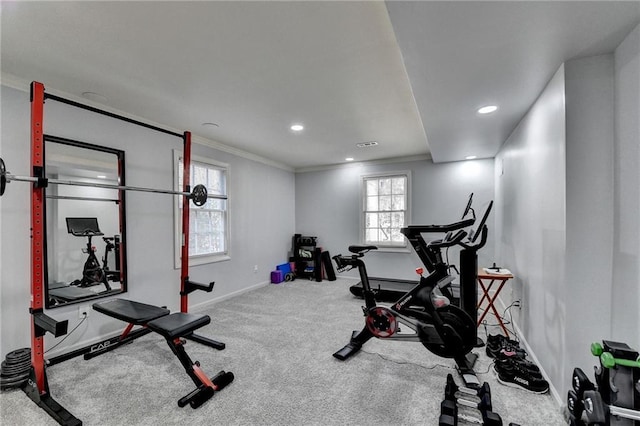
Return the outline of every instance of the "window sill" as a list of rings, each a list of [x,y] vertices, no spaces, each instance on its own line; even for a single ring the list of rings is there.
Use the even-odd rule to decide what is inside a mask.
[[[402,247],[382,246],[378,246],[377,252],[399,253],[410,253],[411,251],[409,247]]]

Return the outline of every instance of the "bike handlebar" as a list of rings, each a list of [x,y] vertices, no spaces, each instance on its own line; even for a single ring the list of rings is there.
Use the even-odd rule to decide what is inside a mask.
[[[463,230],[458,230],[458,232],[454,234],[448,234],[444,239],[440,240],[434,240],[428,243],[427,246],[430,247],[442,248],[449,247],[459,244],[463,245],[462,241],[467,234],[467,232]]]
[[[459,230],[465,228],[474,224],[475,219],[468,219],[444,225],[411,225],[401,229],[401,233],[408,237],[414,236],[418,235],[422,233],[444,233]]]

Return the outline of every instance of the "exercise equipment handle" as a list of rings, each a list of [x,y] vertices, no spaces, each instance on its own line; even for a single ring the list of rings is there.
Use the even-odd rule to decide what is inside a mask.
[[[458,230],[465,228],[474,224],[475,219],[467,219],[464,220],[444,225],[410,225],[406,227],[401,229],[401,231],[405,236],[409,237],[418,235],[422,233],[445,233]]]
[[[203,284],[191,281],[187,277],[185,280],[184,291],[180,293],[186,295],[194,291],[199,290],[207,292],[212,292],[215,282],[211,282],[208,284]]]
[[[467,249],[479,250],[480,249],[486,244],[488,235],[488,229],[486,225],[484,225],[481,230],[481,237],[480,241],[476,244],[469,244],[461,242],[459,244],[463,247]]]
[[[454,234],[448,234],[444,239],[440,240],[434,240],[428,243],[427,247],[441,248],[450,247],[461,243],[461,242],[467,234],[467,232],[463,230],[459,230]]]

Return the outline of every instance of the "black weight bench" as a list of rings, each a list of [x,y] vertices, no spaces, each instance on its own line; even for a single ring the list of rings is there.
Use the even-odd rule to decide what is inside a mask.
[[[129,323],[125,330],[120,336],[106,340],[91,348],[90,352],[84,354],[84,358],[88,359],[114,349],[119,346],[152,331],[162,335],[166,340],[172,351],[178,358],[189,376],[196,385],[196,389],[178,401],[180,407],[190,404],[193,408],[197,408],[213,396],[214,392],[220,390],[233,381],[233,373],[221,371],[214,377],[210,379],[200,368],[198,362],[192,362],[184,348],[184,338],[192,337],[194,331],[210,323],[210,317],[206,315],[184,313],[179,312],[171,314],[169,310],[165,308],[124,299],[115,299],[93,304],[93,309],[106,315]],[[219,349],[224,349],[224,344],[217,342],[219,346],[213,346]],[[132,332],[132,328],[137,325],[142,327]]]
[[[87,360],[112,350],[126,343],[130,342],[151,332],[146,326],[148,322],[161,317],[169,315],[170,311],[166,308],[123,299],[115,299],[92,304],[93,309],[108,316],[115,318],[128,323],[124,331],[118,336],[113,337],[91,346],[84,354],[84,359]],[[142,326],[134,331],[133,326]]]

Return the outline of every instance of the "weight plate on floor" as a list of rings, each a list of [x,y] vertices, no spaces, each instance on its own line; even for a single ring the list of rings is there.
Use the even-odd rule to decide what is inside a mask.
[[[23,348],[21,349],[15,350],[11,352],[6,355],[6,360],[9,364],[18,363],[31,358],[31,348]]]
[[[0,377],[10,377],[21,374],[25,374],[23,373],[29,370],[27,369],[3,369],[1,370],[0,371]]]
[[[30,362],[14,365],[7,365],[3,360],[0,370],[0,376],[8,376],[22,373],[29,370],[31,366]]]
[[[0,365],[1,368],[24,368],[29,367],[31,363],[30,359],[26,359],[26,360],[19,362],[11,362],[3,361]]]
[[[0,377],[0,390],[5,390],[13,388],[18,387],[28,380],[30,374],[25,374],[27,375],[17,376],[12,378],[8,378]]]

